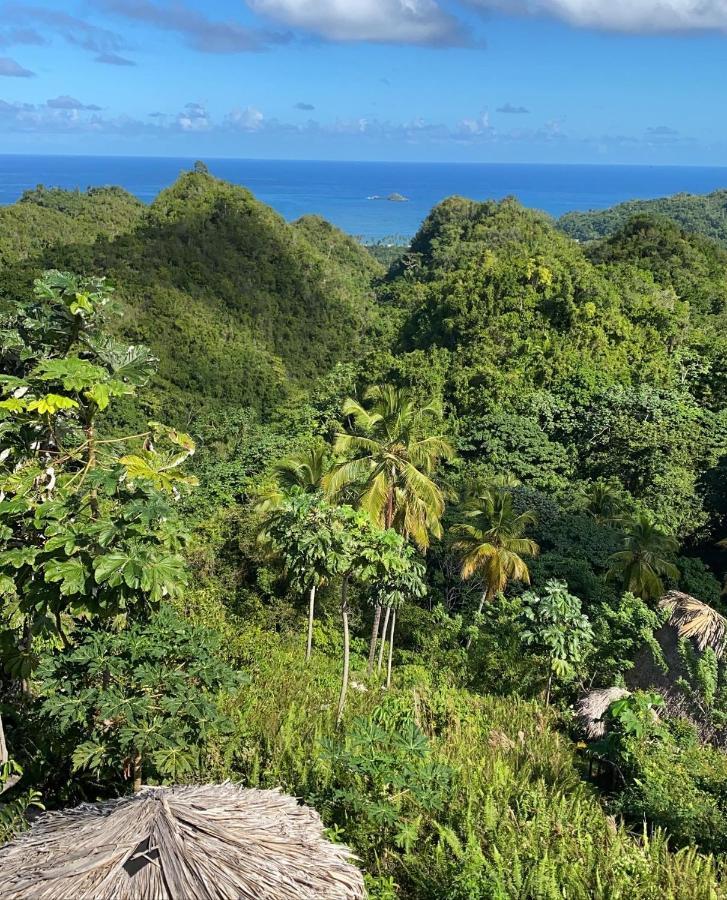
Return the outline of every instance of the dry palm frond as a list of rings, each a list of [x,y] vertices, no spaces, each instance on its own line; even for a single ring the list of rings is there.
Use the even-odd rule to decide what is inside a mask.
[[[363,900],[365,894],[361,872],[351,864],[348,849],[325,841],[319,814],[277,791],[246,790],[227,783],[197,787],[149,788],[131,797],[43,815],[30,831],[0,850],[0,881],[3,900],[218,900]]]
[[[630,691],[616,686],[608,688],[593,690],[580,699],[577,705],[576,710],[582,729],[590,740],[598,740],[604,736],[606,731],[606,726],[603,719],[611,704],[630,695]]]
[[[516,743],[502,731],[498,729],[494,729],[490,734],[488,741],[489,746],[496,750],[507,752],[515,748]]]
[[[702,652],[709,646],[720,658],[727,647],[727,619],[712,607],[686,594],[676,591],[670,591],[660,600],[660,607],[669,613],[671,624],[677,628],[680,637],[694,639]]]

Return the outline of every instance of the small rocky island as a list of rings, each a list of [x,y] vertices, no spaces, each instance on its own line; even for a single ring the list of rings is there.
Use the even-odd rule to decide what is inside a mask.
[[[385,197],[378,195],[373,195],[366,198],[369,200],[385,200],[393,202],[408,202],[409,198],[399,193],[395,192]]]

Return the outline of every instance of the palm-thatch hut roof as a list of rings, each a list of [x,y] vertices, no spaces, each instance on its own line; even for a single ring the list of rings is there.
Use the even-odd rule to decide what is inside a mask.
[[[609,688],[593,690],[581,698],[577,704],[576,711],[580,724],[587,737],[591,740],[598,740],[606,734],[606,725],[603,719],[611,704],[630,695],[631,692],[623,688],[614,686]]]
[[[718,657],[722,656],[727,646],[727,619],[714,608],[691,596],[675,590],[666,593],[660,601],[660,607],[669,613],[669,623],[677,629],[679,637],[695,639],[700,652],[708,647],[715,651]]]
[[[246,790],[229,783],[196,787],[146,788],[134,796],[42,815],[30,830],[0,850],[0,894],[4,900],[221,900],[361,900],[366,896],[361,873],[351,862],[348,849],[325,840],[319,814],[278,791]]]

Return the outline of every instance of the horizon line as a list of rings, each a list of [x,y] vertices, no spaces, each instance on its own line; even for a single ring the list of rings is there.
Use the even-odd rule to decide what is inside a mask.
[[[543,162],[534,161],[526,162],[421,160],[361,160],[341,159],[221,156],[147,154],[100,154],[78,153],[0,153],[0,159],[112,159],[124,160],[135,159],[144,160],[199,161],[293,163],[305,163],[365,165],[448,166],[475,167],[482,166],[522,168],[538,166],[546,168],[578,167],[583,168],[673,169],[727,170],[727,165],[649,163]]]

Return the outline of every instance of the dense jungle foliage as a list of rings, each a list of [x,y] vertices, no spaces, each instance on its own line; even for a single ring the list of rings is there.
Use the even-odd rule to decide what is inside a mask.
[[[706,195],[694,195],[685,193],[653,200],[632,200],[605,210],[567,213],[559,219],[559,227],[572,238],[581,241],[597,240],[609,236],[624,226],[632,217],[643,214],[658,216],[672,220],[689,233],[702,235],[722,245],[727,247],[727,190],[719,190]]]
[[[580,246],[546,217],[511,201],[481,203],[453,197],[434,208],[407,249],[375,254],[315,216],[289,225],[243,190],[215,180],[199,165],[145,208],[117,188],[77,194],[39,188],[0,216],[0,842],[22,829],[37,811],[136,791],[143,784],[235,780],[250,786],[280,787],[319,809],[332,838],[354,848],[374,900],[537,898],[727,898],[727,618],[722,596],[727,552],[727,250],[665,218],[636,215],[600,241]]]

